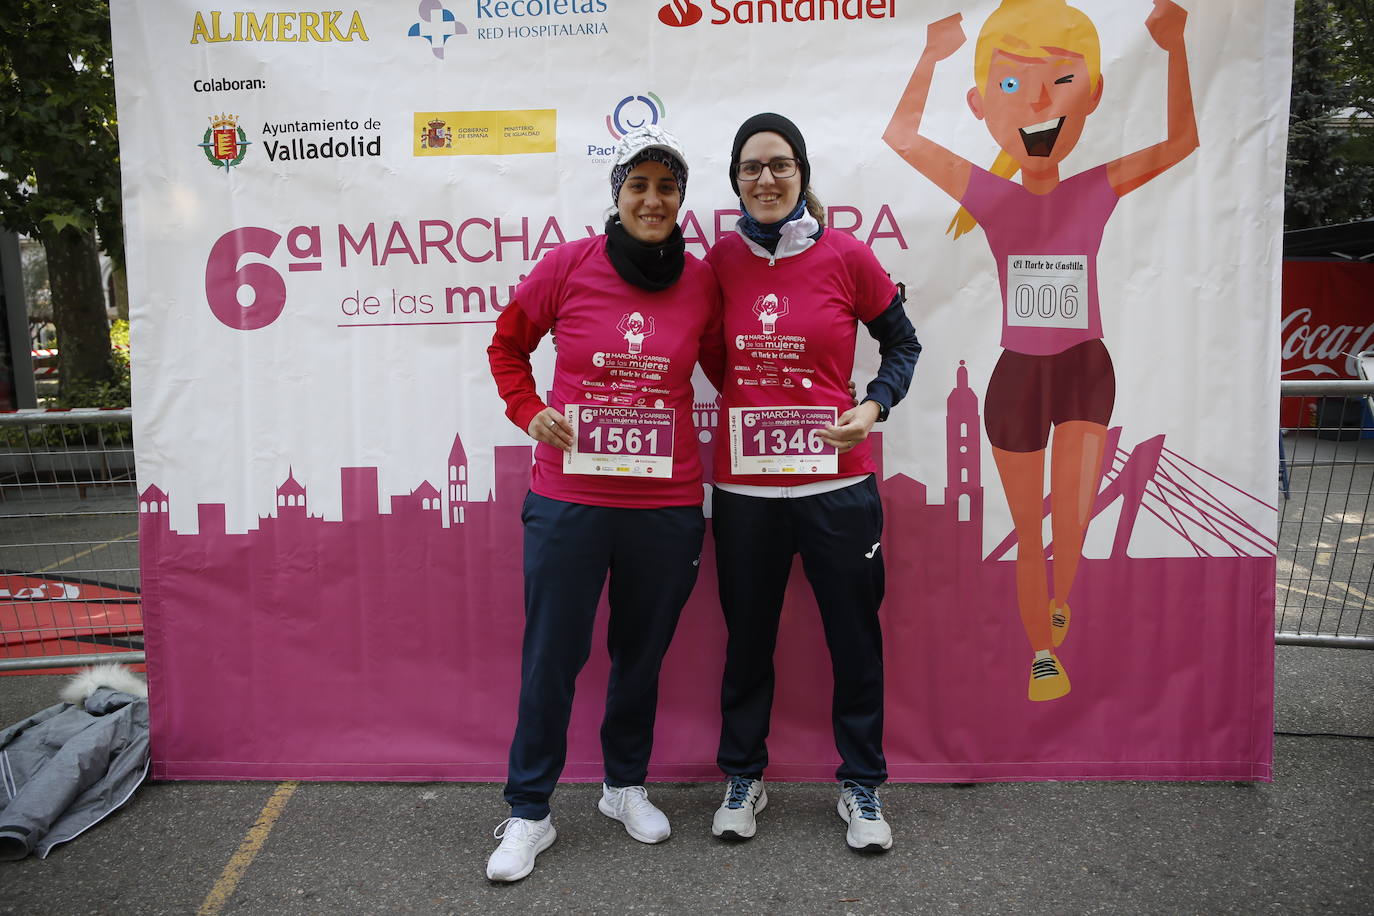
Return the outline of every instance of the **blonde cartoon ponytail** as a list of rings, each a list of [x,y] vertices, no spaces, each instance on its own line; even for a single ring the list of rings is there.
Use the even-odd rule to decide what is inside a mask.
[[[946,234],[952,233],[954,240],[970,232],[977,226],[977,220],[965,208],[961,206],[946,229]],[[996,176],[1008,179],[1012,178],[1019,170],[1019,166],[1014,158],[1004,151],[1000,151],[989,171]]]

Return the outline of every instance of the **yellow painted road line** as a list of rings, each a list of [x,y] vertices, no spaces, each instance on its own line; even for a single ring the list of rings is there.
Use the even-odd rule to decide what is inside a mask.
[[[65,558],[55,563],[34,572],[33,575],[40,575],[57,569],[71,562],[94,553],[111,545],[137,536],[138,532],[134,531],[128,534],[94,546]]]
[[[1359,598],[1363,603],[1361,608],[1368,608],[1374,599],[1354,587],[1332,581],[1329,585],[1354,597]],[[1275,585],[1287,591],[1325,600],[1330,598],[1329,589],[1325,595],[1302,587],[1280,582]]]
[[[266,803],[253,827],[249,829],[238,849],[226,865],[220,877],[197,911],[197,916],[215,916],[224,909],[249,866],[266,841],[272,829],[298,785],[294,780],[280,784]]]

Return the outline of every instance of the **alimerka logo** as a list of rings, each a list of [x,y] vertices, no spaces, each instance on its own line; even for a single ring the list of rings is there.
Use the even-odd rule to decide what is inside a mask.
[[[345,27],[342,21],[346,13],[341,10],[319,11],[295,11],[258,13],[249,11],[195,13],[190,43],[290,41],[295,42],[336,42],[369,41],[360,12],[353,10]]]
[[[739,24],[756,24],[873,19],[886,19],[895,17],[895,0],[732,0],[728,2],[709,0],[713,15],[709,21],[710,25]],[[672,0],[658,10],[658,19],[666,25],[679,28],[694,25],[703,18],[703,12],[699,5],[691,0]]]
[[[210,117],[211,126],[206,129],[199,145],[210,164],[227,169],[241,164],[251,143],[247,139],[245,131],[238,124],[237,116],[226,114],[221,114]]]

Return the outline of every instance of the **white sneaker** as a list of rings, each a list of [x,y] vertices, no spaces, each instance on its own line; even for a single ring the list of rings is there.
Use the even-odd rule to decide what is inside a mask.
[[[751,838],[756,832],[755,815],[766,807],[767,797],[762,780],[733,775],[728,781],[724,800],[715,813],[712,826],[713,835],[720,838],[741,840]]]
[[[631,837],[646,844],[660,843],[670,836],[670,826],[667,817],[648,800],[645,786],[614,788],[603,783],[603,794],[598,804],[601,813],[622,823]]]
[[[838,806],[838,814],[848,825],[846,838],[849,846],[853,849],[872,852],[890,849],[893,843],[891,830],[882,813],[882,804],[875,789],[862,786],[847,779],[843,784]]]
[[[538,854],[552,845],[557,837],[550,816],[538,821],[516,817],[510,817],[497,826],[492,834],[502,842],[488,859],[486,873],[488,880],[510,882],[522,879],[532,872]]]

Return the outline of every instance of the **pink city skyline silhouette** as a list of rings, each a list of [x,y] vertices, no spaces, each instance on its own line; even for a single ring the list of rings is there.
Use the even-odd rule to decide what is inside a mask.
[[[455,435],[439,486],[427,478],[382,509],[377,467],[340,468],[341,518],[311,516],[308,486],[291,469],[276,490],[275,511],[244,533],[226,533],[224,503],[198,504],[196,534],[173,531],[168,510],[176,495],[149,484],[139,496],[144,608],[153,696],[154,775],[161,778],[501,779],[513,722],[522,627],[520,506],[528,489],[532,446],[494,446],[494,485],[480,497],[470,489],[467,450]],[[883,610],[888,701],[887,757],[892,778],[933,781],[1090,777],[1267,779],[1271,754],[1272,660],[1273,541],[1244,519],[1258,499],[1166,449],[1160,434],[1125,452],[1113,427],[1094,515],[1121,501],[1110,557],[1084,559],[1074,591],[1074,634],[1061,651],[1074,691],[1051,704],[1028,703],[1025,682],[1030,655],[1016,610],[1012,533],[985,556],[980,404],[961,362],[946,402],[946,485],[935,503],[922,482],[900,473],[883,479],[881,433],[873,448],[884,505],[888,591]],[[700,578],[664,667],[652,779],[713,779],[724,630],[715,600],[714,547],[708,534]],[[828,656],[810,592],[798,567],[789,586],[778,650],[770,778],[830,779],[836,760],[829,724]],[[579,681],[565,779],[600,778],[598,724],[608,664],[597,649]],[[1127,550],[1142,509],[1187,542],[1193,556],[1135,558]],[[701,455],[709,477],[718,403],[693,405]],[[1215,721],[1236,722],[1235,709],[1252,708],[1251,727],[1213,728]],[[604,645],[604,606],[595,644]]]

